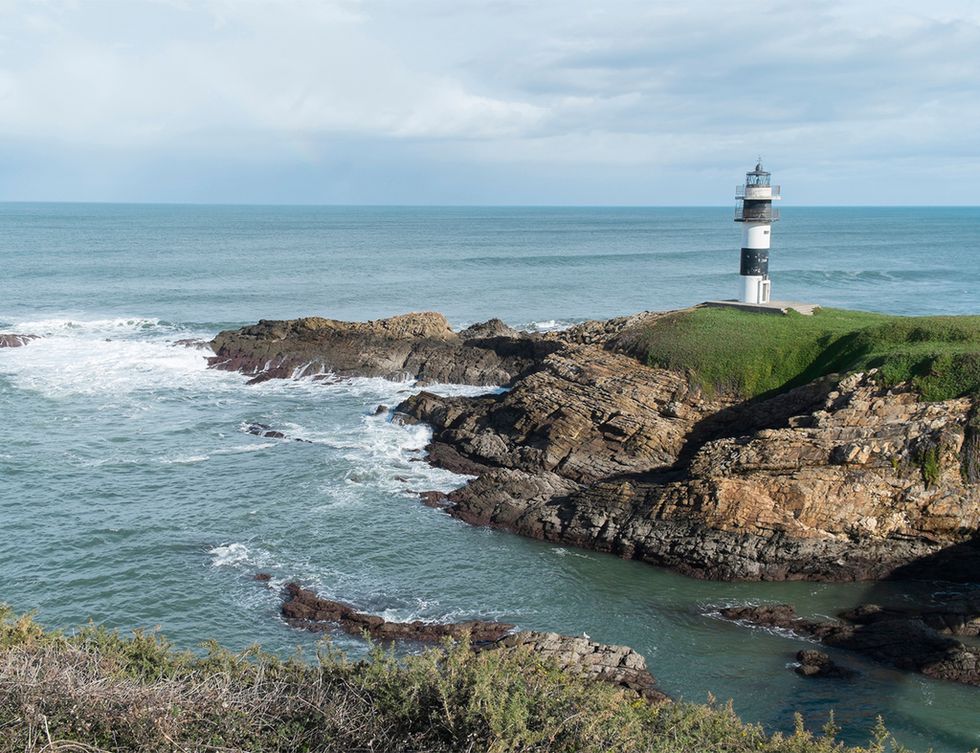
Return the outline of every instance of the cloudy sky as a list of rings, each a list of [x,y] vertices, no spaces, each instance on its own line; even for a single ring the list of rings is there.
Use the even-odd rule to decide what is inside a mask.
[[[760,153],[782,187],[788,204],[980,204],[980,3],[975,0],[636,0],[167,0],[0,0],[0,200],[44,200],[427,204],[730,204],[734,186]]]

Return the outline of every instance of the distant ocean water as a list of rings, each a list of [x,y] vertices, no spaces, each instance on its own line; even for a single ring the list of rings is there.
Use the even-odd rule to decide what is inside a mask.
[[[426,428],[398,426],[371,415],[377,403],[397,404],[414,386],[366,379],[331,385],[299,380],[245,387],[243,376],[204,369],[203,352],[171,344],[257,320],[313,314],[363,320],[414,310],[441,310],[456,327],[497,316],[516,326],[545,329],[648,309],[668,309],[736,294],[739,232],[727,208],[366,208],[0,204],[0,330],[45,336],[24,348],[0,350],[0,599],[20,610],[36,609],[43,623],[67,627],[91,619],[125,628],[156,625],[183,646],[211,637],[237,648],[256,641],[281,652],[316,639],[277,620],[278,595],[250,579],[257,570],[312,584],[324,593],[393,619],[499,619],[632,645],[644,654],[665,690],[692,701],[733,697],[739,714],[775,729],[790,729],[796,709],[818,728],[832,707],[853,741],[861,741],[879,712],[909,745],[951,752],[980,745],[980,696],[975,689],[940,683],[844,657],[863,672],[857,681],[836,683],[801,679],[785,666],[805,643],[783,635],[731,625],[714,618],[719,606],[758,600],[790,601],[807,614],[828,614],[867,598],[869,584],[705,584],[639,564],[468,526],[419,504],[411,490],[452,488],[466,479],[414,462],[429,437]],[[775,298],[907,314],[980,313],[980,208],[798,208],[789,206],[775,228],[770,267]],[[875,588],[878,599],[929,601],[933,585]],[[272,441],[246,433],[248,423],[262,422],[310,443]],[[446,384],[438,389],[467,394],[480,391]],[[337,642],[356,652],[360,644],[341,636]]]

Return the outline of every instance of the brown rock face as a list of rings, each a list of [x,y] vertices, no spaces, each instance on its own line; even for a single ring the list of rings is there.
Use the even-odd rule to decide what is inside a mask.
[[[404,622],[387,622],[382,617],[357,612],[350,605],[318,597],[314,592],[301,588],[297,583],[290,583],[285,587],[286,597],[281,610],[283,616],[290,625],[316,631],[322,631],[334,626],[354,635],[368,634],[373,638],[381,640],[407,640],[423,642],[437,642],[447,637],[460,640],[467,633],[474,643],[498,641],[515,627],[509,624],[483,621],[471,621],[459,623],[429,623],[420,621]]]
[[[980,487],[962,473],[971,404],[968,398],[928,404],[907,390],[882,388],[871,374],[821,381],[768,400],[739,407],[705,399],[674,372],[651,369],[594,346],[573,345],[551,355],[507,394],[476,398],[442,398],[422,393],[397,408],[434,426],[432,459],[437,463],[447,450],[494,470],[451,495],[450,513],[469,522],[494,525],[529,536],[641,559],[700,577],[731,579],[869,579],[885,577],[916,560],[966,540],[980,527]]]
[[[926,624],[921,613],[883,610],[873,605],[867,605],[844,615],[848,622],[815,621],[799,617],[790,605],[764,605],[722,609],[720,614],[727,619],[768,627],[778,627],[831,646],[852,650],[878,661],[935,678],[973,685],[980,685],[980,648],[969,646],[940,632]]]
[[[0,348],[8,348],[21,347],[28,344],[31,340],[39,339],[39,337],[35,335],[25,334],[0,334]]]
[[[520,334],[495,320],[455,333],[439,314],[414,314],[360,324],[314,318],[264,323],[215,337],[213,367],[243,370],[257,380],[307,373],[417,378],[421,380],[511,385],[506,393],[469,398],[417,394],[395,409],[395,420],[427,422],[434,431],[428,462],[479,478],[448,496],[447,512],[471,523],[494,525],[527,536],[609,552],[709,578],[852,580],[895,576],[919,577],[915,565],[952,551],[941,578],[965,579],[963,561],[980,558],[967,543],[980,527],[980,409],[967,398],[928,404],[907,388],[884,389],[873,374],[825,378],[779,395],[742,404],[727,396],[708,397],[692,386],[685,374],[640,364],[645,328],[662,314],[645,314],[585,324],[544,336]]]
[[[243,372],[253,376],[253,382],[276,378],[327,373],[342,377],[361,376],[397,379],[418,379],[424,383],[447,382],[481,385],[506,384],[528,368],[547,350],[556,347],[538,338],[522,335],[491,321],[458,333],[453,332],[442,315],[434,313],[416,313],[363,323],[344,322],[316,317],[285,321],[266,321],[235,331],[222,332],[210,344],[216,355],[208,361],[213,368]]]
[[[411,398],[397,409],[436,428],[434,442],[449,445],[469,459],[488,466],[555,473],[571,481],[585,483],[620,474],[638,472],[673,465],[695,423],[721,408],[722,404],[703,400],[680,373],[642,367],[630,358],[592,346],[571,346],[545,357],[538,369],[519,380],[512,390],[504,394],[478,398],[440,398],[425,392]]]

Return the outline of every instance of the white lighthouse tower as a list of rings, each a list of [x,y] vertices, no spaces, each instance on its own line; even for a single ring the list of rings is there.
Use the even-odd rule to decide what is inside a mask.
[[[778,209],[774,210],[772,202],[780,200],[780,186],[771,186],[770,173],[764,170],[760,159],[754,169],[746,174],[745,184],[736,189],[736,210],[735,221],[743,224],[740,273],[741,283],[739,301],[751,304],[765,304],[770,302],[771,285],[768,274],[768,261],[771,242],[771,226],[779,217]]]

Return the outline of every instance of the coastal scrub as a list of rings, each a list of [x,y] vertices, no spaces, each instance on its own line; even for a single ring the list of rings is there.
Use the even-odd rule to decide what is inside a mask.
[[[820,736],[806,730],[800,719],[793,735],[767,734],[760,726],[741,723],[729,705],[669,703],[652,706],[628,693],[569,674],[526,651],[473,651],[466,640],[404,658],[376,647],[365,660],[355,662],[323,643],[311,661],[297,655],[286,661],[255,648],[236,654],[208,642],[201,654],[177,650],[157,634],[138,632],[129,637],[90,625],[72,634],[44,630],[29,617],[16,617],[0,605],[0,750],[170,751],[175,750],[350,751],[648,751],[652,753],[749,753],[879,753],[904,751],[879,724],[867,748],[849,748],[833,739],[837,730],[831,718]]]

